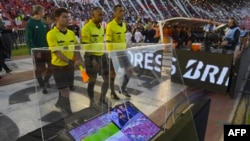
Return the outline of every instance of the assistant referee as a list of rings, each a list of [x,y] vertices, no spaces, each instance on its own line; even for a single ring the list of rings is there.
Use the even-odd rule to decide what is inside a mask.
[[[119,50],[118,54],[121,54],[117,56],[119,61],[120,65],[125,68],[125,72],[126,72],[123,79],[123,83],[122,84],[120,93],[124,94],[127,97],[131,97],[126,88],[130,78],[130,75],[134,72],[132,68],[128,58],[126,54],[127,54],[126,49],[127,49],[126,42],[126,36],[125,34],[127,30],[126,28],[126,24],[123,22],[123,18],[125,13],[124,8],[120,5],[116,5],[114,8],[114,19],[107,24],[106,32],[107,50],[112,51]],[[109,71],[113,71],[114,75],[115,73],[114,68],[113,68]],[[115,79],[111,79],[111,81],[113,80]],[[120,51],[123,50],[125,51]],[[111,63],[112,65],[112,60]]]
[[[51,61],[53,72],[54,77],[56,84],[57,87],[59,91],[59,97],[56,106],[64,110],[69,114],[72,114],[72,110],[71,110],[69,97],[70,91],[70,87],[74,78],[74,66],[77,65],[83,65],[82,59],[81,59],[80,55],[76,53],[73,51],[67,51],[64,49],[73,50],[74,50],[75,46],[77,43],[76,37],[73,31],[67,29],[69,20],[68,11],[64,8],[59,8],[55,9],[54,14],[56,21],[56,26],[47,33],[47,40],[49,47],[51,51],[51,57],[52,57]]]

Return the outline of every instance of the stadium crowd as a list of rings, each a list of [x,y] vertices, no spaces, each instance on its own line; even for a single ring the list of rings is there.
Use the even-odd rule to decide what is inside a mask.
[[[236,1],[234,0],[221,1],[213,0],[189,0],[185,1],[177,0],[172,1],[154,0],[145,0],[141,1],[137,0],[108,0],[44,0],[0,0],[0,12],[2,16],[5,21],[7,27],[17,27],[24,28],[26,22],[32,13],[32,6],[36,4],[42,5],[46,10],[46,15],[50,15],[56,7],[66,7],[70,12],[71,16],[80,22],[89,19],[90,15],[91,7],[95,6],[99,6],[104,10],[105,14],[104,21],[109,21],[112,17],[112,7],[117,4],[120,4],[124,6],[126,11],[125,21],[129,23],[135,23],[139,21],[145,22],[149,19],[153,21],[161,20],[173,17],[190,17],[201,18],[206,19],[211,18],[215,19],[220,22],[224,22],[230,17],[235,17],[243,25],[249,27],[248,22],[249,18],[248,14],[249,8],[247,7],[250,3],[249,1],[245,0]]]
[[[139,1],[137,0],[97,0],[0,0],[0,13],[1,21],[6,29],[19,29],[17,34],[12,34],[10,38],[15,38],[13,44],[11,48],[16,48],[17,44],[21,44],[24,43],[25,39],[23,39],[24,31],[22,30],[25,26],[27,21],[32,15],[32,6],[38,4],[42,5],[45,9],[45,21],[50,22],[46,19],[51,19],[53,11],[56,7],[66,7],[70,14],[72,20],[70,28],[74,30],[76,35],[79,35],[79,31],[82,27],[91,17],[91,9],[96,6],[101,7],[105,13],[103,21],[104,28],[107,22],[113,18],[112,9],[116,4],[121,4],[126,12],[124,19],[128,26],[128,31],[127,36],[128,40],[128,44],[143,42],[153,42],[159,40],[159,33],[157,25],[154,21],[175,17],[191,17],[205,19],[209,19],[211,18],[218,22],[226,23],[228,18],[233,17],[237,20],[240,26],[249,29],[250,27],[250,16],[248,16],[248,6],[250,2],[246,0],[240,0],[236,2],[235,0],[220,1],[214,0],[188,0],[184,1],[178,0],[170,1],[154,0],[156,1],[148,0]],[[185,45],[190,46],[186,41],[189,40],[195,41],[193,39],[202,40],[202,29],[195,27],[185,27],[185,30],[190,32],[184,32],[181,38],[185,38]],[[153,37],[148,36],[144,29],[147,27],[149,29],[153,29],[156,31]],[[173,28],[165,27],[164,30],[164,36],[169,37]],[[183,31],[184,27],[177,27],[178,31]],[[149,24],[148,21],[152,21]]]

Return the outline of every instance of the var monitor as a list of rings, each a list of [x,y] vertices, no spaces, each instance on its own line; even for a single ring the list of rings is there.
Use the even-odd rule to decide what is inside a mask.
[[[130,102],[125,102],[125,103],[118,105],[111,109],[109,111],[82,124],[69,130],[68,132],[72,139],[76,141],[149,141],[158,134],[162,130],[158,126]]]

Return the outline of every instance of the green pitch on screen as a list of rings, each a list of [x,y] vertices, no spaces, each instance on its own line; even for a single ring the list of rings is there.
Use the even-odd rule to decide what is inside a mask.
[[[110,137],[116,133],[119,132],[119,128],[112,123],[111,123],[106,126],[102,128],[98,131],[97,132],[92,134],[92,135],[87,136],[86,138],[82,139],[82,141],[97,141],[104,140]]]

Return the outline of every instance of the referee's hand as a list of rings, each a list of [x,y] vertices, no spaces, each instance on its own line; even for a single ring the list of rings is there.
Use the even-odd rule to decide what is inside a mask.
[[[84,66],[84,63],[82,59],[78,59],[79,60],[76,60],[74,65],[76,66],[74,67],[83,66]]]

